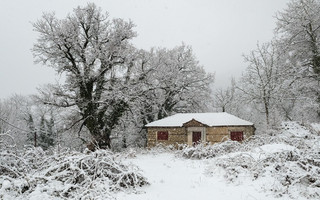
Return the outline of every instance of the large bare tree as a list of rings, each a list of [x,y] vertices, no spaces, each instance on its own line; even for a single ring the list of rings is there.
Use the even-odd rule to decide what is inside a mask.
[[[134,26],[132,22],[127,22],[121,19],[116,19],[110,20],[108,14],[103,14],[100,8],[91,3],[84,7],[78,7],[64,19],[58,19],[54,14],[48,13],[43,15],[41,19],[33,23],[34,30],[39,34],[38,39],[33,48],[33,52],[37,62],[43,63],[53,68],[59,73],[64,74],[66,78],[65,83],[58,85],[52,85],[50,95],[42,94],[42,99],[45,103],[60,107],[76,107],[80,116],[76,122],[81,123],[81,128],[85,126],[92,135],[92,141],[96,143],[99,147],[110,147],[110,133],[113,127],[126,109],[127,105],[124,95],[121,91],[125,75],[130,67],[132,47],[128,41],[137,35],[132,29]]]

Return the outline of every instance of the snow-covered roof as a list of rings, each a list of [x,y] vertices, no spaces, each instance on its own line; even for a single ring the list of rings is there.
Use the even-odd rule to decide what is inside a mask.
[[[191,121],[193,119],[203,124],[210,126],[250,126],[254,124],[250,122],[239,118],[233,115],[223,112],[219,113],[183,113],[172,115],[174,116],[167,117],[163,119],[152,122],[147,124],[146,127],[182,127],[184,123]]]

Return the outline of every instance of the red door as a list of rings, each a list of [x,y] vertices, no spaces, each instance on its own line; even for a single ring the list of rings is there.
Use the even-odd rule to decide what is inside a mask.
[[[192,142],[193,144],[197,144],[201,142],[201,132],[192,132]]]
[[[231,140],[236,141],[242,141],[243,139],[243,132],[230,132],[230,136]]]

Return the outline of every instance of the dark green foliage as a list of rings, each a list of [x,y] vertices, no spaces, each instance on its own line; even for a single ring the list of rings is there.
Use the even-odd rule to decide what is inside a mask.
[[[45,150],[47,150],[49,147],[54,146],[55,142],[56,135],[54,131],[54,121],[52,117],[51,116],[50,120],[46,120],[44,116],[42,116],[40,121],[39,130],[39,134],[38,132],[39,138],[39,146],[40,146]]]
[[[28,133],[27,138],[28,142],[34,146],[37,146],[37,135],[34,122],[32,115],[29,113],[26,119],[28,128],[30,132]]]
[[[40,119],[40,121],[38,125],[34,122],[34,117],[29,113],[26,119],[27,125],[29,130],[27,139],[30,144],[35,147],[39,146],[46,150],[50,147],[55,145],[56,131],[55,133],[54,126],[54,120],[52,115],[48,121],[43,114]]]

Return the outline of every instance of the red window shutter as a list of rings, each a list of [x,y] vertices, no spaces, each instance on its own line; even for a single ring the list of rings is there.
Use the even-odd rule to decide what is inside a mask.
[[[242,141],[244,139],[243,134],[243,132],[239,131],[237,132],[230,132],[230,136],[231,140],[236,141]]]
[[[168,131],[158,131],[157,134],[157,140],[168,140]]]

